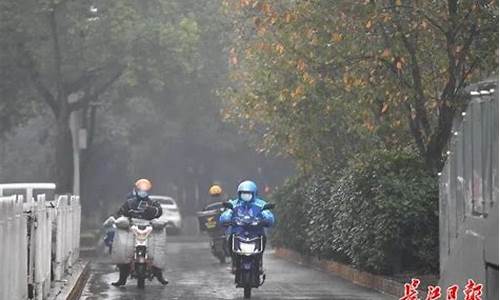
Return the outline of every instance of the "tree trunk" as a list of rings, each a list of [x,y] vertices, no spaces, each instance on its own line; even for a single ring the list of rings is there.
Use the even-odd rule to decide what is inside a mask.
[[[449,141],[451,137],[451,131],[453,127],[453,120],[457,111],[444,104],[441,108],[438,123],[435,134],[432,136],[427,148],[427,152],[425,158],[430,170],[434,173],[441,172],[445,162],[446,158],[443,154],[447,147]]]
[[[56,161],[55,165],[56,169],[56,180],[57,192],[58,194],[71,193],[73,189],[73,173],[74,169],[73,162],[73,143],[69,123],[69,119],[70,113],[61,111],[57,119],[56,138],[55,148],[56,154]]]

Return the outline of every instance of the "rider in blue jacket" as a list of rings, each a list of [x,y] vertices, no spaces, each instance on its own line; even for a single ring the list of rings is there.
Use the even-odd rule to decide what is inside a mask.
[[[247,216],[261,218],[263,226],[255,228],[256,232],[255,233],[265,236],[265,232],[263,227],[270,227],[274,224],[275,220],[273,213],[267,209],[263,210],[264,204],[266,206],[267,202],[257,197],[257,191],[258,193],[257,185],[252,181],[247,180],[240,183],[237,190],[238,198],[230,201],[234,208],[226,210],[220,217],[220,224],[228,227],[227,233],[228,239],[228,246],[232,244],[231,239],[234,234],[238,234],[243,228],[236,226],[230,226],[234,217]],[[231,247],[228,247],[230,252],[232,252]],[[233,272],[234,270],[234,264],[233,266]]]

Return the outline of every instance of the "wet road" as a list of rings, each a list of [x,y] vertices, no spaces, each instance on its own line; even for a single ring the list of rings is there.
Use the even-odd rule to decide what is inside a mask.
[[[117,288],[108,284],[116,280],[118,275],[113,266],[97,260],[92,263],[92,274],[84,291],[81,300],[105,299],[136,300],[179,299],[243,299],[243,290],[234,288],[232,275],[227,271],[227,265],[221,265],[210,253],[207,240],[199,242],[196,237],[172,237],[168,245],[169,265],[165,273],[171,283],[165,288],[155,281],[145,283],[147,288],[143,291],[137,289],[135,280],[130,280],[125,287]],[[252,290],[252,299],[306,299],[327,300],[344,299],[348,300],[361,299],[395,299],[368,289],[360,287],[338,277],[276,258],[269,251],[266,255],[264,263],[267,275],[267,279],[264,285],[258,289]]]

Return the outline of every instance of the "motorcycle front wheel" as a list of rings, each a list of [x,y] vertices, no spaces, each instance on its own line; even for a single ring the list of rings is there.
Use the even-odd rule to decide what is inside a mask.
[[[135,269],[137,276],[137,286],[139,289],[143,289],[145,288],[146,270],[146,266],[143,264],[138,264],[134,267],[137,269]]]
[[[251,282],[252,276],[251,278],[252,273],[248,271],[242,273],[243,276],[242,280],[244,284],[244,298],[247,299],[251,298]]]
[[[225,253],[222,253],[218,255],[219,260],[221,264],[225,264],[226,262],[226,258],[224,254]]]
[[[137,281],[137,287],[140,289],[144,289],[145,287],[145,278],[138,278]]]

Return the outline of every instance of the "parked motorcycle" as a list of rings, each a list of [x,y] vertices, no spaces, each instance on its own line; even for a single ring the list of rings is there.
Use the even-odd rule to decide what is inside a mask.
[[[227,250],[226,243],[226,239],[225,232],[223,227],[219,226],[218,221],[220,214],[224,211],[224,207],[222,202],[217,202],[207,206],[203,211],[197,212],[198,219],[200,231],[207,232],[210,238],[210,248],[212,253],[220,262],[222,264],[226,262],[226,258],[231,256],[230,255]]]
[[[231,242],[231,247],[233,255],[233,263],[236,268],[235,273],[235,280],[236,288],[244,288],[244,298],[251,298],[251,289],[260,287],[265,282],[266,276],[263,271],[262,258],[265,247],[266,236],[254,233],[256,228],[263,227],[261,218],[245,215],[234,217],[231,226],[236,226],[242,229],[239,234],[232,235]],[[266,204],[262,210],[274,208],[274,204]],[[231,203],[227,202],[223,205],[229,209],[233,208]]]
[[[105,222],[105,226],[109,226],[109,224],[114,224],[117,229],[129,230],[133,234],[134,240],[134,254],[130,258],[130,276],[137,279],[137,287],[141,289],[145,289],[145,280],[147,279],[152,280],[154,275],[152,269],[152,261],[148,255],[148,239],[153,230],[163,230],[166,225],[165,223],[155,219],[150,221],[148,220],[132,218],[120,217],[117,219],[111,217]]]

